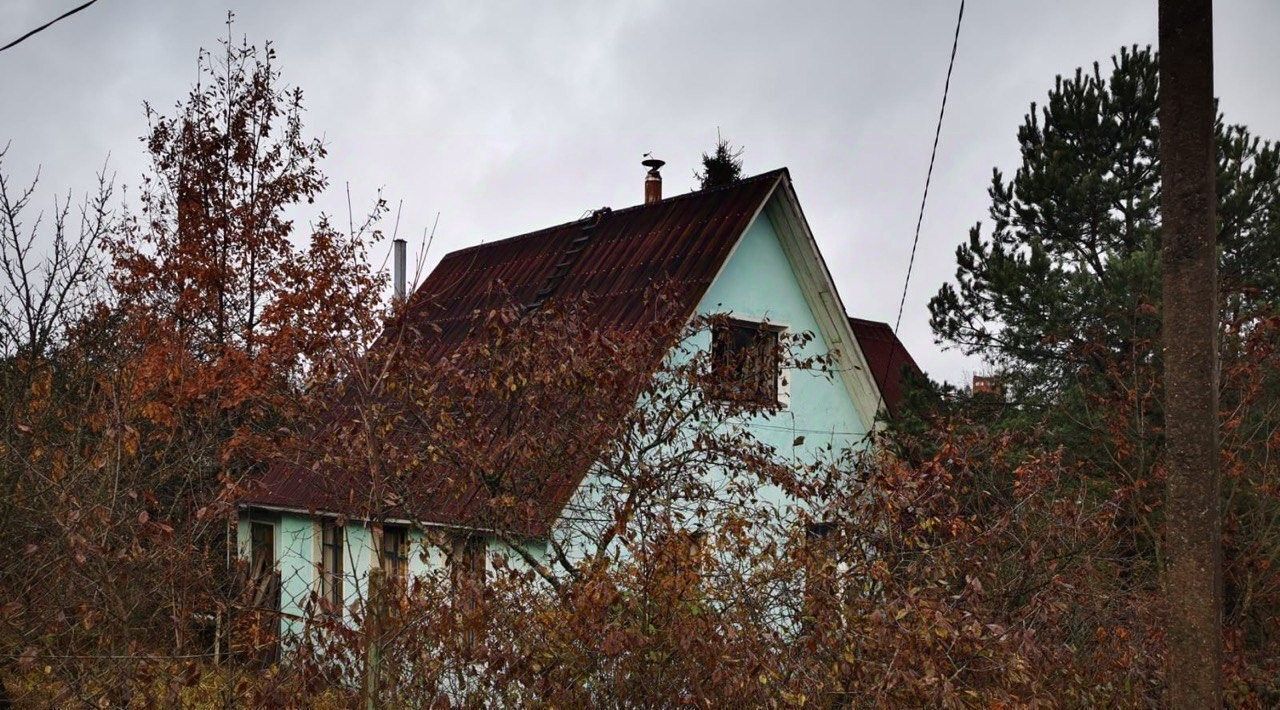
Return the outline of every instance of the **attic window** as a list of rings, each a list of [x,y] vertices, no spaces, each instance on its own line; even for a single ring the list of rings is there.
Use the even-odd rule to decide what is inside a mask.
[[[763,323],[734,319],[727,319],[712,326],[712,367],[713,387],[711,394],[714,399],[737,404],[773,407],[779,404],[780,358],[779,328]]]

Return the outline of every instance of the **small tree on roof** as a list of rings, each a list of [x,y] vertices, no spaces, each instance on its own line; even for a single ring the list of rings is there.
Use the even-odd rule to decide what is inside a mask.
[[[702,173],[695,172],[695,176],[700,182],[701,189],[707,189],[725,186],[737,182],[742,176],[742,164],[741,157],[743,150],[742,146],[734,147],[729,140],[720,137],[718,132],[716,149],[711,154],[703,153],[701,158],[702,162]]]

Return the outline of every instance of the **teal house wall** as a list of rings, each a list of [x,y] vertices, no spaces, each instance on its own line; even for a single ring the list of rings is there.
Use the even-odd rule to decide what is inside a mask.
[[[281,632],[284,638],[293,638],[302,632],[308,599],[316,581],[316,562],[314,550],[316,544],[317,526],[309,516],[256,510],[242,512],[238,522],[237,537],[241,558],[251,560],[250,527],[253,522],[271,524],[273,531],[273,545],[276,552],[276,566],[280,579],[280,592]]]
[[[280,576],[281,637],[286,648],[304,635],[310,606],[319,590],[320,541],[322,517],[298,513],[282,513],[246,508],[239,517],[237,529],[238,553],[245,561],[251,559],[250,527],[253,522],[272,525],[277,570]],[[343,590],[345,614],[362,607],[367,598],[369,577],[376,563],[375,531],[372,524],[366,521],[348,520],[344,528],[344,578]],[[409,531],[409,575],[420,579],[431,573],[440,573],[446,570],[446,552],[430,542],[427,531],[412,527]],[[490,556],[501,555],[511,558],[507,565],[518,568],[525,566],[525,562],[498,540],[489,540],[487,544]],[[535,560],[545,562],[547,550],[544,542],[528,541],[523,549]]]
[[[831,351],[768,214],[761,212],[749,227],[735,250],[700,302],[697,311],[704,315],[724,313],[747,320],[763,321],[782,326],[791,333],[811,333],[814,337],[798,352],[801,357],[824,355]],[[784,374],[788,390],[785,408],[769,417],[758,416],[746,422],[757,439],[784,451],[794,449],[795,456],[812,457],[829,444],[836,449],[859,445],[865,441],[867,426],[858,414],[852,395],[841,378],[814,371],[789,371]],[[699,347],[710,347],[710,334],[701,334]],[[796,448],[791,445],[798,436],[805,436],[804,443]]]

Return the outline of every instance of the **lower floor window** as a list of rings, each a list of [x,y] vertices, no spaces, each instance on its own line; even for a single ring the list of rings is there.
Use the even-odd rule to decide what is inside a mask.
[[[404,585],[407,579],[408,563],[408,533],[407,528],[400,526],[385,526],[381,532],[380,557],[380,567],[387,579],[398,585]]]
[[[276,571],[275,528],[273,524],[262,522],[250,522],[250,577],[253,588],[252,605],[257,608],[279,609],[279,579]]]
[[[468,535],[455,538],[450,557],[452,586],[456,597],[465,604],[472,604],[480,598],[485,587],[487,570],[487,544],[483,537]]]
[[[344,604],[343,576],[344,572],[344,528],[333,521],[323,521],[322,526],[320,584],[320,594],[322,602],[329,613],[341,615]]]

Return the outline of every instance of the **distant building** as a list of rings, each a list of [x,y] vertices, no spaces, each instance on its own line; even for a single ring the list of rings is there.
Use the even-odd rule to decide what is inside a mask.
[[[981,396],[1001,401],[1005,401],[1005,389],[1002,379],[997,375],[990,375],[986,376],[974,375],[972,381],[971,393],[976,396]]]

